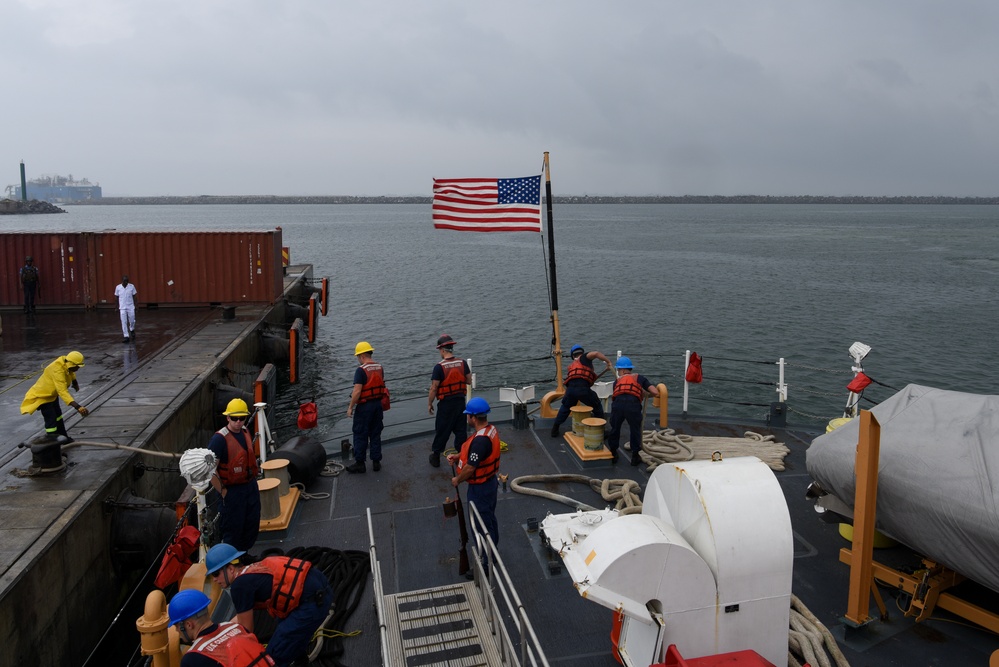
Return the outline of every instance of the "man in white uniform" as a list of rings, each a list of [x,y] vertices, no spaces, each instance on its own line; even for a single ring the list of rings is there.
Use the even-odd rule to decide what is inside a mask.
[[[118,304],[123,335],[123,342],[128,343],[134,338],[135,320],[135,303],[134,298],[137,293],[135,286],[129,282],[129,277],[126,275],[122,277],[121,284],[115,287],[115,294]]]

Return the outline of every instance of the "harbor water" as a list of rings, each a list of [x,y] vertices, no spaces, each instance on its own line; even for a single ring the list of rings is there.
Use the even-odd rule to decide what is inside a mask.
[[[909,383],[976,393],[997,394],[995,342],[999,307],[999,207],[962,205],[634,205],[558,205],[554,206],[559,308],[563,349],[577,343],[613,357],[619,351],[631,357],[639,373],[668,386],[671,411],[680,409],[685,349],[702,355],[705,383],[692,389],[690,412],[763,418],[777,397],[778,359],[784,358],[790,423],[818,425],[841,415],[851,374],[848,347],[857,340],[873,347],[863,367],[878,382],[864,395],[879,401]],[[436,338],[445,331],[457,340],[456,354],[471,359],[480,393],[493,401],[498,387],[537,385],[538,398],[554,381],[548,283],[542,235],[526,233],[474,234],[433,229],[428,205],[322,205],[68,206],[68,214],[43,218],[47,229],[128,231],[266,229],[281,227],[293,261],[313,263],[316,276],[331,277],[330,317],[323,318],[303,381],[284,394],[282,401],[317,400],[321,423],[316,433],[333,452],[350,430],[345,412],[356,362],[351,352],[359,339],[371,342],[393,393],[393,409],[385,416],[388,427],[433,428],[425,406]],[[39,216],[4,223],[18,225],[37,224]],[[135,277],[140,303],[143,285]]]

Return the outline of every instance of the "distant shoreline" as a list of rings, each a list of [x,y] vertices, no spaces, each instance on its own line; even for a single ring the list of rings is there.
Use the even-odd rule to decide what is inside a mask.
[[[999,204],[999,197],[891,196],[816,196],[809,195],[785,196],[745,195],[729,196],[688,195],[684,196],[557,196],[553,198],[554,204],[850,204],[929,205],[933,204],[990,205]],[[199,196],[119,197],[104,197],[100,199],[65,202],[72,205],[214,205],[311,204],[315,205],[344,204],[431,204],[432,198],[428,196],[276,196],[203,195]]]

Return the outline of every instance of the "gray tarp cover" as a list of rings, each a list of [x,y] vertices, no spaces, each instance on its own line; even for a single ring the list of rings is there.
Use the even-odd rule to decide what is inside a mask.
[[[870,410],[881,426],[877,513],[878,529],[921,554],[999,592],[999,396],[970,394],[911,385]],[[807,451],[806,462],[808,473],[826,490],[853,508],[855,492],[854,468],[860,421],[859,417],[814,440]]]

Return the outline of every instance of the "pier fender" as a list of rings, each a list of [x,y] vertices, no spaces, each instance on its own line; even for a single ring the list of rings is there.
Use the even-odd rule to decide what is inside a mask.
[[[147,569],[155,560],[166,542],[170,540],[177,521],[175,511],[172,507],[164,507],[147,499],[133,495],[129,489],[124,489],[114,505],[111,523],[111,560],[115,571],[119,574]]]
[[[285,332],[272,331],[268,330],[262,330],[259,332],[262,355],[267,362],[282,365],[290,360],[289,339]]]
[[[327,457],[326,451],[319,441],[308,436],[299,435],[291,438],[270,455],[269,460],[282,459],[289,461],[289,470],[290,484],[300,483],[307,486],[320,474],[326,465]]]

